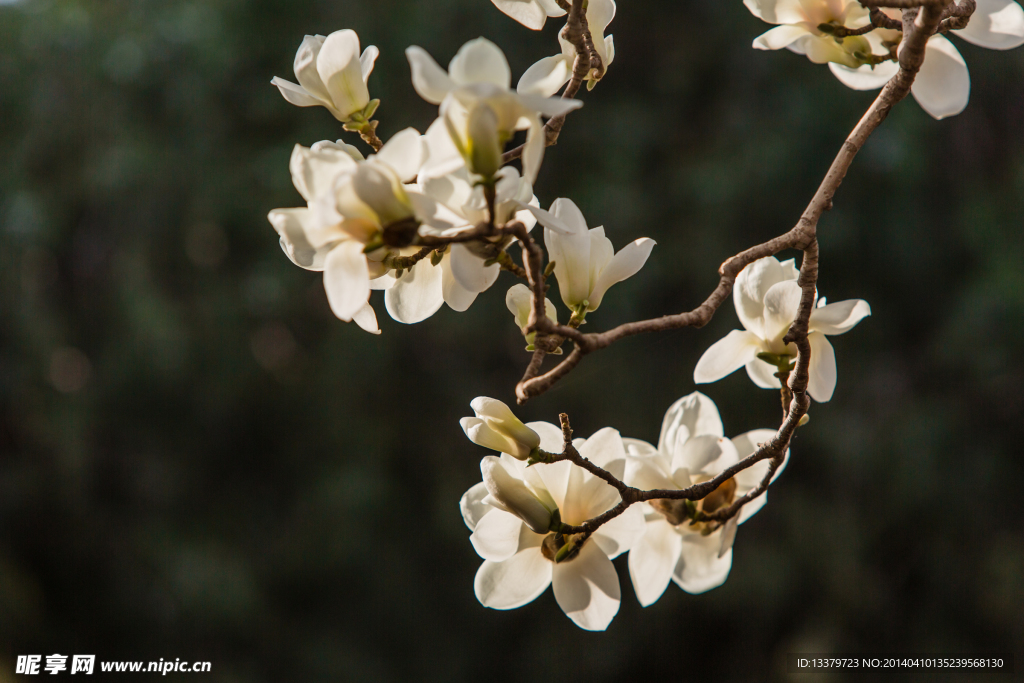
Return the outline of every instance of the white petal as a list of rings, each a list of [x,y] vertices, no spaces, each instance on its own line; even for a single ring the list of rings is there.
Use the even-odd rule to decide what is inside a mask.
[[[827,335],[838,335],[849,331],[865,317],[871,314],[870,305],[864,300],[847,300],[813,308],[808,326],[811,331],[817,331]]]
[[[563,435],[560,428],[550,423],[537,421],[525,424],[540,436],[540,448],[546,451],[560,453],[563,448]],[[549,468],[545,467],[540,468],[545,470]]]
[[[752,44],[755,49],[768,50],[775,50],[788,47],[793,43],[808,35],[809,31],[802,26],[786,24],[778,26],[757,37]]]
[[[312,95],[299,85],[278,77],[274,77],[270,83],[278,88],[284,98],[291,104],[302,107],[317,106],[324,106],[325,102]]]
[[[504,13],[528,28],[538,30],[542,28],[547,18],[547,14],[542,6],[534,0],[492,0],[493,4]]]
[[[912,94],[922,108],[934,118],[941,119],[958,114],[967,106],[970,93],[970,79],[966,64],[954,45],[942,36],[936,35],[930,38],[926,47],[925,60],[912,87]]]
[[[498,502],[506,510],[521,520],[534,532],[540,534],[547,533],[551,520],[552,514],[530,490],[523,480],[509,473],[501,459],[494,456],[487,456],[481,460],[481,470],[484,482],[492,498]],[[488,559],[506,559],[489,557]],[[513,464],[512,469],[516,469]]]
[[[864,65],[856,69],[830,61],[828,65],[832,72],[841,83],[852,89],[861,91],[878,89],[887,83],[899,70],[899,63],[891,61],[887,61],[876,65]]]
[[[777,389],[781,388],[781,382],[775,375],[778,371],[777,367],[755,357],[744,365],[747,373],[750,378],[758,387],[768,389]]]
[[[367,301],[353,316],[353,321],[362,329],[372,334],[381,335],[374,309]]]
[[[734,445],[741,460],[754,453],[757,449],[759,444],[769,442],[775,435],[775,431],[770,429],[760,429],[748,432],[732,439]],[[769,460],[763,460],[738,473],[734,477],[737,483],[736,496],[742,496],[758,486],[769,468]],[[742,524],[762,508],[767,500],[767,491],[757,498],[743,506],[737,517],[737,523]],[[787,449],[783,462],[772,478],[772,482],[781,474],[788,462],[789,450]]]
[[[702,593],[722,585],[725,581],[731,568],[732,558],[731,548],[719,558],[721,546],[721,532],[717,532],[705,537],[698,534],[687,534],[682,537],[681,553],[673,574],[673,580],[685,591],[692,594]]]
[[[712,400],[700,392],[693,392],[672,404],[664,416],[658,444],[658,451],[664,454],[671,460],[677,441],[679,431],[684,431],[685,436],[683,440],[700,435],[724,436],[724,430],[718,409]]]
[[[600,467],[607,467],[611,461],[625,458],[625,452],[621,436],[614,428],[606,427],[596,432],[588,438],[579,450],[581,456],[588,459]]]
[[[450,253],[450,263],[453,275],[458,282],[469,291],[479,293],[484,291],[494,284],[500,274],[500,267],[497,263],[485,267],[483,259],[475,255],[463,244],[453,244]]]
[[[715,475],[736,462],[735,448],[727,438],[710,435],[703,435],[690,438],[681,443],[677,443],[671,463],[673,474],[678,470],[687,469],[691,475]]]
[[[517,91],[522,94],[533,94],[549,97],[555,94],[569,79],[571,75],[571,67],[560,53],[559,55],[544,58],[535,63],[524,72],[517,86]]]
[[[343,119],[354,112],[362,110],[369,102],[368,90],[362,76],[362,67],[359,61],[360,47],[358,37],[354,31],[347,29],[332,33],[325,41],[317,58],[317,70],[330,95],[339,116]]]
[[[509,512],[491,508],[477,523],[470,538],[472,544],[477,553],[484,559],[496,562],[501,562],[513,556],[518,550],[520,534],[523,523],[519,518]]]
[[[626,451],[627,455],[645,457],[654,455],[658,452],[655,446],[645,441],[638,439],[622,437],[623,445]]]
[[[977,0],[977,8],[965,29],[953,32],[967,41],[985,48],[1001,50],[1011,49],[1024,44],[1024,9],[1014,0]]]
[[[640,505],[633,505],[625,510],[622,514],[605,523],[593,534],[592,539],[611,560],[622,553],[631,549],[643,535],[645,530],[644,514]]]
[[[702,355],[694,370],[694,383],[705,383],[714,382],[730,374],[744,365],[756,356],[761,350],[761,340],[754,334],[745,330],[734,330],[713,345]]]
[[[538,547],[521,550],[514,556],[503,562],[498,563],[487,561],[482,564],[475,577],[474,586],[476,597],[486,607],[502,610],[515,609],[531,602],[544,592],[551,583],[553,563],[543,557]]]
[[[785,336],[797,316],[800,302],[802,295],[802,291],[796,281],[784,281],[773,286],[765,293],[764,308],[764,339],[770,343]]]
[[[406,55],[411,67],[413,86],[417,93],[425,100],[433,104],[440,104],[445,97],[455,86],[450,77],[422,47],[412,46],[406,49]]]
[[[324,284],[328,300],[332,310],[338,318],[347,321],[351,320],[367,301],[370,292],[369,283],[369,274],[365,256],[362,251],[364,245],[354,240],[348,240],[340,243],[328,253],[324,265]]]
[[[628,485],[644,490],[663,489],[677,489],[678,487],[671,477],[669,465],[661,455],[655,454],[651,456],[643,457],[627,456],[627,466],[625,471],[624,480]]]
[[[646,607],[657,601],[667,588],[682,551],[682,536],[663,518],[645,523],[645,534],[630,551],[628,561],[630,576],[637,597],[641,605]]]
[[[630,277],[639,271],[646,262],[656,242],[648,238],[640,238],[627,245],[615,255],[601,273],[589,297],[590,304],[589,311],[597,310],[605,293],[609,287]]]
[[[546,142],[546,136],[539,117],[530,117],[527,135],[521,159],[523,170],[523,176],[532,183],[536,182],[537,176],[544,154]]]
[[[486,485],[482,482],[476,484],[467,491],[460,500],[460,509],[465,523],[470,530],[474,530],[480,519],[493,508],[482,501],[488,494]]]
[[[612,563],[595,543],[586,543],[576,558],[554,566],[552,581],[556,601],[569,618],[581,628],[591,631],[604,631],[618,612],[621,599],[621,593],[617,574]]]
[[[357,166],[357,162],[344,151],[326,148],[315,150],[296,145],[293,149],[289,164],[293,184],[307,202],[312,202],[318,198],[329,194],[338,176],[353,171]]]
[[[805,20],[799,0],[743,0],[745,4],[752,14],[766,22],[776,24],[795,23]]]
[[[590,30],[595,33],[603,35],[604,31],[614,18],[616,11],[616,5],[614,0],[589,0],[586,13],[587,18]]]
[[[368,82],[368,79],[373,70],[375,62],[379,55],[379,51],[377,47],[371,45],[364,49],[360,57],[361,76],[364,83]]]
[[[292,209],[274,209],[268,215],[268,219],[279,235],[282,249],[293,263],[308,270],[322,271],[325,258],[335,243],[329,243],[318,249],[314,248],[308,240],[306,232],[311,217],[308,208],[296,208]]]
[[[446,255],[445,259],[442,262],[442,295],[446,304],[455,311],[462,312],[468,309],[475,300],[479,293],[468,290],[462,286],[455,277],[450,266],[450,256]]]
[[[442,276],[441,268],[432,264],[427,260],[422,260],[401,276],[393,287],[387,290],[385,294],[386,309],[393,319],[408,324],[416,323],[428,318],[440,308],[444,301],[441,282]]]
[[[807,336],[811,347],[811,357],[809,367],[809,376],[808,393],[815,400],[819,402],[826,402],[831,399],[836,385],[837,374],[834,351],[831,345],[823,334],[815,332]]]
[[[538,113],[546,117],[552,117],[562,115],[579,108],[583,106],[583,101],[573,99],[556,97],[544,97],[540,95],[524,93],[519,95],[519,100],[525,107]]]
[[[794,269],[792,260],[786,262],[791,266],[787,268],[774,257],[766,257],[748,265],[737,276],[733,290],[733,299],[737,314],[744,328],[764,338],[762,319],[765,293],[773,286],[783,281],[797,278],[790,273]]]
[[[491,84],[505,90],[509,89],[511,82],[511,72],[507,61],[502,51],[492,42],[484,38],[478,38],[464,44],[449,64],[449,75],[454,84],[461,86],[483,83]]]
[[[413,128],[407,128],[392,136],[388,141],[373,158],[389,165],[403,182],[408,182],[416,176],[427,155],[426,144],[417,130]]]

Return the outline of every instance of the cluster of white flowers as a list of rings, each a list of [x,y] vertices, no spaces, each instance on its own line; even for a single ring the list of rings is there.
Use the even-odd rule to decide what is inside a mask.
[[[572,97],[584,82],[593,89],[616,57],[613,38],[604,35],[617,10],[614,0],[586,0],[559,35],[559,53],[540,60],[524,72],[513,90],[510,66],[500,48],[482,37],[462,45],[445,70],[420,46],[406,49],[414,90],[439,110],[424,134],[410,127],[383,142],[376,136],[378,102],[367,86],[379,50],[363,49],[353,30],[304,38],[294,60],[296,82],[272,79],[286,100],[300,107],[321,106],[375,149],[368,157],[342,140],[295,146],[289,165],[293,181],[306,206],[272,210],[269,217],[285,253],[298,266],[323,273],[328,302],[336,317],[380,334],[370,292],[384,289],[385,310],[397,321],[416,324],[446,305],[463,312],[507,270],[525,274],[506,251],[515,235],[535,257],[540,240],[525,236],[540,222],[548,259],[546,266],[524,258],[530,284],[510,287],[504,300],[531,351],[539,345],[532,370],[568,336],[582,346],[577,329],[599,307],[610,287],[636,274],[646,263],[656,242],[638,238],[616,251],[602,226],[591,228],[573,200],[557,197],[545,211],[533,190],[548,138],[544,119],[564,116],[583,104]],[[721,586],[730,571],[736,530],[765,504],[767,486],[785,467],[792,430],[800,423],[787,406],[782,430],[754,429],[729,440],[713,400],[697,391],[675,402],[665,414],[657,447],[607,428],[566,445],[562,429],[544,422],[525,424],[501,401],[479,396],[461,425],[470,440],[497,453],[481,460],[482,481],[465,493],[460,504],[474,550],[484,559],[474,581],[477,598],[484,606],[509,610],[533,601],[551,585],[559,606],[581,629],[605,630],[619,609],[621,592],[613,559],[626,551],[633,589],[643,607],[655,603],[672,581],[691,594]],[[742,0],[755,16],[777,26],[754,40],[758,49],[787,49],[829,66],[840,81],[856,89],[878,88],[897,72],[903,34],[893,27],[903,15],[896,9],[873,14],[856,0]],[[733,300],[741,326],[707,349],[694,369],[694,383],[714,382],[743,367],[758,387],[782,389],[798,362],[797,344],[788,340],[804,295],[794,261],[766,257],[747,265],[734,280]],[[862,299],[828,304],[806,285],[806,295],[816,294],[806,325],[810,359],[799,370],[811,399],[830,401],[837,379],[835,355],[827,336],[845,334],[872,311]],[[970,96],[966,65],[951,42],[938,33],[929,38],[912,94],[935,119],[960,113]],[[1007,49],[1024,44],[1024,9],[1014,0],[978,0],[967,26],[951,32],[984,48]],[[564,0],[492,0],[495,6],[530,29],[541,29],[548,18],[567,15]],[[543,296],[543,277],[553,274],[569,317],[562,327],[556,305]],[[522,171],[506,164],[506,146],[523,130],[526,138],[519,152]],[[569,42],[586,23],[590,41]]]
[[[858,90],[872,90],[880,88],[900,70],[897,59],[902,43],[902,32],[891,28],[876,28],[862,35],[837,35],[836,28],[859,29],[871,24],[868,10],[856,0],[743,0],[750,11],[765,22],[778,25],[757,38],[753,44],[756,49],[771,50],[786,48],[817,63],[828,63],[833,74],[848,87]],[[966,64],[953,43],[940,34],[928,39],[924,63],[912,86],[912,94],[924,110],[937,120],[958,114],[967,106],[970,93],[970,78]],[[1005,50],[1024,45],[1024,8],[1014,0],[977,0],[977,6],[966,28],[950,32],[969,42],[984,48]],[[902,15],[899,9],[884,9],[885,16],[899,21]]]
[[[482,482],[467,490],[460,503],[473,547],[484,561],[476,575],[475,592],[482,605],[496,609],[514,609],[533,601],[552,584],[556,601],[570,619],[586,630],[605,630],[618,611],[622,595],[612,559],[629,550],[628,567],[635,593],[644,607],[656,602],[672,580],[688,593],[701,593],[723,584],[730,570],[736,529],[765,503],[764,495],[742,508],[739,514],[723,524],[694,520],[695,513],[716,511],[755,488],[768,471],[768,461],[761,461],[722,483],[712,494],[694,504],[687,500],[659,499],[629,507],[581,540],[559,533],[563,525],[579,525],[613,508],[620,501],[617,490],[600,478],[566,461],[529,465],[527,459],[541,451],[561,452],[564,438],[559,428],[543,421],[523,425],[500,401],[481,397],[472,402],[476,417],[461,420],[469,439],[502,455],[485,457],[481,462]],[[773,438],[775,431],[761,428],[727,440],[716,405],[706,396],[695,392],[672,405],[666,413],[657,447],[641,440],[622,438],[617,430],[605,428],[588,438],[572,441],[581,456],[631,486],[647,490],[680,490],[711,479],[756,451],[759,444]]]

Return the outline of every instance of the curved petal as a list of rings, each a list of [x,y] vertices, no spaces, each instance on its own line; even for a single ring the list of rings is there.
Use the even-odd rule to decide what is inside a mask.
[[[888,61],[875,65],[864,65],[858,68],[853,68],[833,62],[829,62],[828,66],[837,79],[849,88],[861,91],[878,89],[887,83],[899,70],[899,63],[892,61]]]
[[[544,154],[546,143],[546,137],[539,116],[531,116],[529,120],[529,125],[521,159],[523,170],[523,176],[528,179],[530,183],[535,183]]]
[[[809,323],[809,330],[820,332],[826,335],[838,335],[843,334],[851,329],[863,319],[872,313],[869,304],[863,300],[847,300],[813,308]]]
[[[355,240],[348,240],[340,243],[328,253],[324,263],[324,284],[328,300],[333,313],[340,319],[350,321],[368,300],[370,291],[369,282],[369,271],[363,251],[363,245]]]
[[[373,70],[375,62],[379,55],[379,49],[375,46],[366,46],[360,57],[361,76],[365,84]]]
[[[753,333],[745,330],[733,330],[728,335],[711,346],[700,358],[694,370],[694,383],[707,383],[714,382],[730,374],[752,360],[761,349],[762,344],[760,339]]]
[[[502,610],[515,609],[531,602],[544,592],[551,583],[553,563],[543,557],[538,547],[523,549],[504,562],[485,561],[478,570],[474,583],[475,596],[486,607]]]
[[[632,456],[646,457],[655,455],[658,452],[655,446],[643,440],[623,437],[622,439],[623,445],[626,451],[627,455]]]
[[[442,295],[446,304],[455,311],[462,312],[468,309],[475,300],[478,295],[478,293],[469,290],[462,286],[455,277],[451,270],[449,257],[441,262],[442,270]]]
[[[796,318],[802,294],[802,290],[796,281],[784,281],[773,286],[766,292],[764,302],[764,339],[770,344],[775,340],[780,340],[785,335]]]
[[[326,106],[325,101],[321,100],[308,92],[300,86],[287,80],[275,76],[270,83],[278,88],[283,97],[291,104],[302,107],[317,106]]]
[[[542,6],[534,0],[492,0],[493,4],[504,13],[528,28],[535,30],[540,30],[546,22],[547,14]]]
[[[425,100],[433,104],[440,104],[445,97],[455,86],[450,77],[424,49],[418,46],[411,46],[405,50],[411,69],[413,86],[417,93]]]
[[[682,551],[682,537],[665,519],[646,522],[644,535],[630,551],[628,558],[628,564],[631,581],[640,604],[646,607],[657,601],[667,588]]]
[[[616,5],[614,0],[589,0],[587,7],[586,15],[588,24],[592,33],[603,35],[604,31],[614,18],[616,11]]]
[[[289,164],[289,168],[294,186],[308,203],[329,193],[339,175],[353,171],[357,166],[357,162],[344,151],[329,148],[311,149],[297,144],[293,149]]]
[[[805,20],[799,0],[744,0],[744,4],[751,12],[755,16],[768,23],[778,24],[795,23]]]
[[[811,357],[809,367],[809,375],[808,394],[818,402],[826,402],[831,399],[836,385],[837,373],[835,358],[833,348],[824,335],[818,332],[813,332],[808,337],[811,349]]]
[[[648,238],[640,238],[627,245],[612,257],[611,261],[601,272],[589,296],[590,305],[588,310],[593,311],[597,310],[607,289],[611,286],[628,278],[637,273],[645,264],[656,242]]]
[[[467,491],[460,500],[460,509],[465,523],[470,530],[474,530],[482,517],[493,509],[491,506],[483,502],[488,493],[486,485],[482,482],[476,484]]]
[[[930,38],[927,44],[925,60],[912,87],[912,94],[923,109],[935,119],[941,119],[958,114],[965,108],[969,100],[970,90],[970,78],[966,64],[954,45],[942,36],[936,35]]]
[[[604,631],[618,612],[621,599],[621,592],[617,574],[613,564],[595,543],[585,543],[576,559],[554,565],[552,583],[556,601],[569,618],[581,628],[591,631]]]
[[[688,439],[681,443],[677,444],[671,463],[672,473],[685,468],[691,475],[716,475],[723,470],[738,461],[735,454],[735,449],[728,439],[711,435],[703,435]]]
[[[388,141],[373,158],[389,165],[403,182],[408,182],[416,176],[427,155],[426,144],[417,130],[413,128],[407,128],[392,136]]]
[[[755,357],[755,358],[746,363],[745,368],[747,373],[750,378],[758,387],[766,389],[781,389],[781,382],[775,375],[778,371],[777,367]]]
[[[472,544],[478,555],[484,559],[496,562],[502,562],[517,553],[519,545],[520,531],[524,523],[512,513],[493,508],[479,519],[470,538]]]
[[[744,328],[764,338],[762,319],[765,293],[774,285],[789,279],[797,279],[790,271],[795,270],[792,260],[782,264],[774,257],[766,257],[750,264],[741,271],[736,279],[733,290],[733,301],[738,316]]]
[[[810,32],[802,26],[796,25],[784,24],[769,30],[756,38],[753,42],[753,48],[763,50],[776,50],[788,47],[795,42],[807,36]]]
[[[555,0],[537,0],[538,4],[542,6],[547,14],[548,17],[557,17],[564,16],[567,12],[559,6]]]
[[[442,276],[441,268],[425,260],[418,263],[404,274],[385,294],[386,309],[393,319],[402,323],[413,324],[426,319],[438,310],[444,302],[441,282]]]
[[[336,243],[331,242],[322,246],[318,249],[313,247],[308,240],[306,234],[307,224],[311,217],[308,208],[295,208],[291,209],[274,209],[268,215],[268,220],[279,235],[281,248],[292,262],[305,269],[322,272],[327,255]]]
[[[625,458],[625,451],[620,433],[613,428],[607,427],[596,432],[588,438],[579,450],[581,456],[588,459],[600,467],[606,467],[611,461]]]
[[[563,447],[563,435],[560,428],[550,423],[538,421],[525,424],[540,436],[540,448],[550,452],[561,452]],[[539,469],[548,470],[547,465]]]
[[[508,91],[511,84],[511,72],[505,56],[499,47],[485,38],[480,37],[463,44],[449,64],[449,76],[454,84],[458,86],[487,83]]]
[[[372,334],[381,335],[374,309],[367,301],[353,316],[353,321],[362,329]]]
[[[326,39],[324,36],[316,35],[317,36],[306,35],[296,53],[293,68],[298,84],[309,94],[318,99],[327,107],[330,103],[331,98],[318,73],[316,67],[318,56]]]
[[[720,586],[725,582],[731,569],[732,557],[731,548],[719,557],[722,541],[720,531],[704,537],[699,534],[687,534],[682,537],[681,552],[672,577],[675,582],[685,591],[692,594],[699,594]]]
[[[553,96],[569,79],[571,75],[571,69],[562,54],[541,59],[526,70],[521,77],[517,86],[517,91],[521,94],[528,94],[541,95],[547,97]]]
[[[986,48],[1001,50],[1012,49],[1024,44],[1024,9],[1014,0],[977,0],[977,7],[966,28],[952,32],[973,44]]]
[[[535,533],[546,534],[551,523],[552,513],[533,493],[523,480],[509,473],[501,459],[494,456],[486,456],[481,462],[481,470],[484,482],[492,499],[507,511],[521,520]],[[506,559],[489,557],[485,559]]]
[[[760,444],[770,441],[776,434],[775,430],[769,429],[755,429],[733,438],[732,442],[737,451],[737,456],[741,460],[753,454]],[[766,465],[764,470],[759,473],[746,474],[749,470],[736,474],[738,486],[738,494],[742,494],[757,486],[767,469]],[[788,448],[782,464],[772,477],[772,481],[776,480],[788,463],[789,451]]]
[[[713,400],[700,392],[694,392],[679,399],[669,407],[664,416],[657,449],[671,460],[678,440],[684,440],[700,435],[724,436],[724,430],[718,409]],[[680,437],[680,431],[686,436]]]
[[[678,487],[669,474],[670,470],[669,465],[661,455],[656,454],[646,457],[628,456],[624,479],[625,483],[636,488],[645,490],[664,489],[677,489]]]
[[[484,291],[494,284],[500,274],[500,266],[496,263],[489,266],[484,265],[485,261],[471,252],[465,245],[456,243],[452,245],[450,255],[450,264],[454,278],[466,289],[471,292],[479,293]]]
[[[349,28],[329,34],[317,56],[316,69],[342,119],[355,112],[362,110],[369,103],[369,95],[362,73],[362,66],[359,61],[360,51],[359,39],[356,33]]]
[[[645,530],[645,522],[643,512],[640,505],[633,505],[620,515],[605,523],[593,534],[592,539],[609,559],[613,559],[622,553],[631,549],[643,535]]]

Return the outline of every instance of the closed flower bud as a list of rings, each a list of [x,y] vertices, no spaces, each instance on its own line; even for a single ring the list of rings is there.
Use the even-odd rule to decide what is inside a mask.
[[[540,436],[520,421],[505,404],[492,398],[478,397],[472,401],[471,406],[477,416],[461,418],[460,423],[468,438],[478,445],[508,454],[520,460],[526,460],[534,450],[540,447]]]
[[[482,479],[489,493],[489,503],[520,518],[534,533],[547,533],[551,525],[553,509],[549,509],[527,485],[523,480],[509,473],[498,456],[487,456],[481,462]]]

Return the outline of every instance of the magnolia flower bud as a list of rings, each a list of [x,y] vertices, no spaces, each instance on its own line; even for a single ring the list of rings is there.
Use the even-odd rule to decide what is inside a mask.
[[[478,397],[470,403],[477,417],[465,417],[460,420],[460,424],[469,439],[478,445],[508,454],[520,460],[526,460],[534,450],[540,447],[540,436],[520,421],[504,403],[488,397]]]
[[[489,494],[488,502],[518,517],[534,532],[540,534],[547,533],[551,524],[553,511],[543,504],[524,482],[507,471],[500,458],[495,456],[486,456],[481,462],[481,469],[483,480]]]
[[[498,126],[498,118],[493,109],[485,104],[480,104],[471,110],[468,117],[467,127],[468,167],[471,172],[476,173],[487,178],[493,177],[502,164],[502,147]]]
[[[519,283],[508,290],[506,297],[506,306],[515,317],[515,321],[523,333],[528,345],[534,345],[536,333],[526,333],[529,322],[529,317],[532,306],[532,293],[526,285]],[[554,323],[558,323],[556,310],[554,305],[549,299],[545,298],[545,309],[547,317]],[[560,353],[560,348],[555,353]]]

